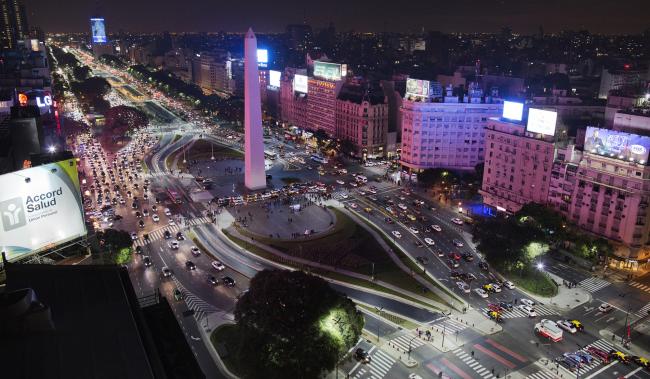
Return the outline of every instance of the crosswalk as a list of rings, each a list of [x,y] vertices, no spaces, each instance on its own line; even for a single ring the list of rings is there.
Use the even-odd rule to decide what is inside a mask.
[[[206,313],[213,313],[218,310],[212,305],[203,300],[188,290],[174,277],[171,277],[175,285],[183,294],[183,298],[189,309],[193,310],[195,313],[195,319],[200,320]]]
[[[177,225],[169,225],[155,230],[148,233],[149,238],[149,242],[157,241],[164,238],[164,232],[169,231],[173,235],[179,231],[184,227]],[[200,217],[185,221],[185,227],[194,226],[205,224],[210,222],[210,217]],[[136,245],[142,246],[146,244],[146,243],[143,237],[140,237],[135,241]]]
[[[400,352],[409,352],[409,345],[412,351],[417,348],[425,345],[426,343],[421,339],[417,336],[409,334],[404,334],[400,336],[393,339],[389,340],[389,345],[396,347]]]
[[[458,357],[461,361],[467,365],[473,370],[480,376],[484,379],[489,379],[494,377],[490,370],[481,365],[475,358],[466,352],[462,348],[458,348],[455,350],[453,350],[453,354]]]
[[[506,310],[501,313],[501,317],[504,319],[507,319],[523,317],[528,317],[527,313],[516,306],[511,310]],[[534,308],[536,313],[538,317],[541,316],[545,316],[558,315],[557,311],[547,308],[541,305],[535,305]],[[489,311],[489,308],[482,308],[481,310],[484,315]]]
[[[637,311],[635,314],[639,317],[645,317],[649,315],[650,309],[650,303],[649,303]]]
[[[439,332],[441,332],[447,335],[452,335],[457,333],[469,327],[467,325],[460,322],[449,318],[445,318],[442,322],[439,322],[433,325],[437,330]]]
[[[524,379],[556,379],[559,377],[555,374],[546,371],[541,370],[529,375]]]
[[[609,342],[603,339],[599,339],[587,345],[581,350],[586,352],[586,349],[593,346],[598,348],[608,353],[611,350],[616,350],[616,348]],[[587,364],[583,363],[580,367],[580,375],[585,375],[592,370],[602,365],[601,361],[597,359],[593,359],[591,363]],[[570,371],[562,365],[559,365],[560,368],[571,375],[577,375]]]
[[[374,379],[382,379],[391,369],[397,360],[390,356],[386,353],[378,349],[371,349],[370,352],[371,362],[359,368],[354,375],[348,377],[355,379],[367,378]]]
[[[346,195],[349,199],[349,195],[348,191],[340,190],[338,191],[334,191],[332,194],[332,198],[336,200],[344,200]]]
[[[643,291],[646,292],[650,293],[650,286],[645,284],[634,281],[633,281],[628,284],[633,287],[634,287]]]
[[[610,285],[610,282],[600,278],[594,277],[590,277],[579,282],[579,286],[592,293],[596,292]]]

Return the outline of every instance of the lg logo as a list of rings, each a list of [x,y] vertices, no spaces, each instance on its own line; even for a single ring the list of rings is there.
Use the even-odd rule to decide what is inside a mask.
[[[36,97],[37,106],[40,108],[41,107],[48,107],[52,105],[52,101],[51,96],[47,95],[43,97]]]

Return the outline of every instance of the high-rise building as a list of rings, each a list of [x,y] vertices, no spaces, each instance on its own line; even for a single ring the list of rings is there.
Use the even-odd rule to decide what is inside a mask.
[[[411,170],[418,171],[429,168],[446,168],[462,170],[473,170],[476,165],[483,162],[485,154],[485,128],[490,117],[497,117],[501,115],[503,105],[500,99],[490,96],[484,96],[479,89],[471,90],[468,97],[461,93],[454,94],[452,88],[447,88],[445,96],[438,89],[432,92],[435,82],[420,81],[409,78],[405,98],[402,103],[401,164]],[[413,91],[423,91],[418,94]]]
[[[17,45],[18,40],[29,38],[29,30],[26,15],[25,6],[21,0],[0,0],[0,10],[1,14],[0,23],[0,47],[7,49],[14,49]]]
[[[196,54],[192,57],[192,76],[193,82],[199,86],[204,92],[209,94],[216,92],[232,93],[234,84],[233,83],[232,64],[229,53],[225,51],[214,51],[210,52],[203,52]]]
[[[301,78],[307,78],[307,73],[305,69],[286,68],[282,74],[280,84],[280,118],[282,122],[287,123],[292,126],[297,126],[303,129],[306,125],[307,99],[307,95],[306,91],[297,90],[294,86],[295,76],[297,75]]]
[[[306,50],[309,42],[311,38],[312,30],[311,26],[304,24],[291,24],[286,26],[286,32],[288,44],[288,47],[293,50],[302,51]]]
[[[329,80],[309,77],[308,82],[307,107],[306,122],[306,128],[314,132],[321,130],[325,131],[330,136],[334,136],[336,132],[336,99],[343,83],[342,80]]]

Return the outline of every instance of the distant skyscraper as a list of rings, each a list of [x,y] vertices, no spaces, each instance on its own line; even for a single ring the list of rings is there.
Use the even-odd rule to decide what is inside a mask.
[[[266,183],[262,126],[261,107],[258,67],[257,58],[257,45],[256,38],[250,27],[245,36],[244,45],[244,58],[245,62],[244,73],[245,118],[245,186],[251,190],[261,189],[266,187]]]
[[[24,4],[19,0],[0,0],[0,47],[7,49],[12,49],[16,47],[16,41],[19,40],[28,38],[29,32]]]

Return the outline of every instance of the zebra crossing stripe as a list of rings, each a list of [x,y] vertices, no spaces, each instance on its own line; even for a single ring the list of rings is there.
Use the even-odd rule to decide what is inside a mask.
[[[473,370],[479,375],[485,379],[493,378],[493,375],[475,359],[467,353],[461,348],[459,348],[451,352],[454,354],[465,364]]]
[[[527,376],[526,379],[552,379],[556,378],[556,376],[550,373],[543,371],[539,371]]]
[[[640,317],[644,317],[648,315],[650,311],[650,303],[648,303],[638,311],[635,314]]]
[[[601,289],[606,287],[610,285],[611,283],[603,279],[602,279],[595,277],[591,277],[581,281],[579,284],[582,287],[586,290],[593,293],[598,291]]]
[[[373,355],[372,354],[372,359],[368,366],[371,373],[376,375],[377,379],[382,379],[388,372],[392,367],[395,364],[396,360],[387,354],[382,351],[377,349]]]
[[[635,287],[642,290],[646,292],[650,292],[650,287],[648,287],[648,286],[638,282],[631,282],[630,285],[631,286]]]
[[[397,346],[400,350],[404,351],[408,351],[409,345],[410,344],[412,350],[421,346],[425,345],[425,342],[415,336],[407,335],[409,334],[405,334],[400,336],[389,341],[392,344]]]

